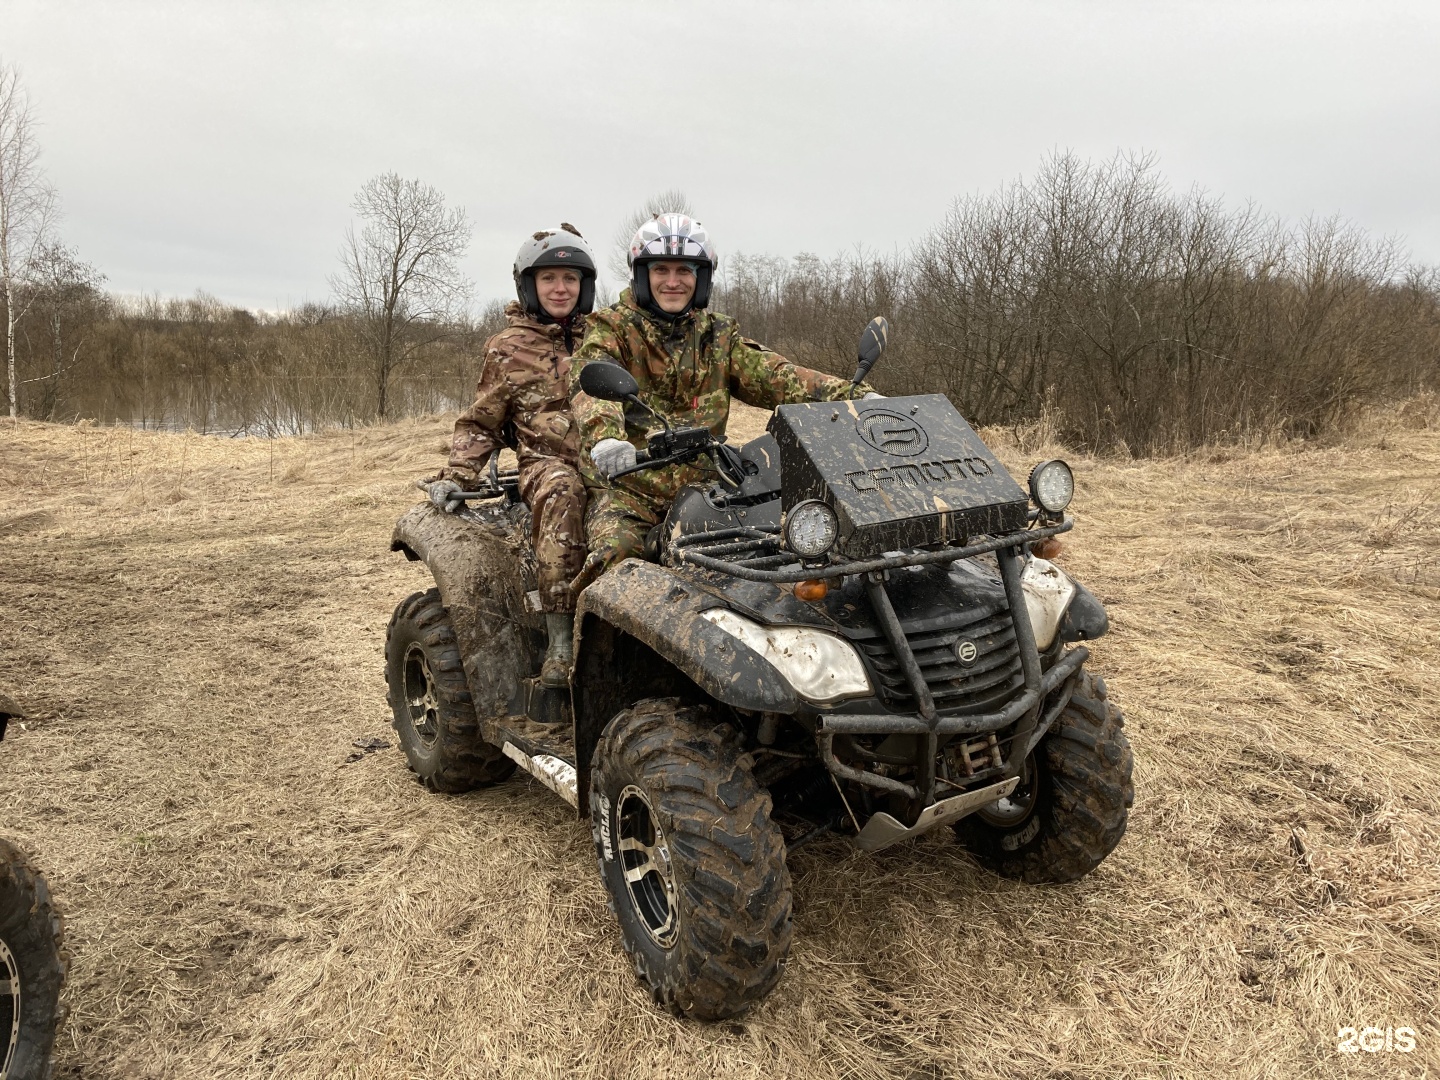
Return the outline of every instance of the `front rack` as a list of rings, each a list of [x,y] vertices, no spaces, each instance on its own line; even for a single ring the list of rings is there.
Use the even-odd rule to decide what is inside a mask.
[[[667,548],[673,560],[753,581],[778,584],[861,575],[874,613],[915,697],[919,717],[880,715],[823,717],[815,734],[821,759],[832,775],[910,798],[915,812],[935,801],[937,780],[935,766],[940,738],[954,733],[1016,725],[1009,758],[1004,765],[1004,776],[1018,775],[1039,722],[1041,702],[1072,676],[1089,653],[1081,646],[1043,672],[1021,585],[1021,552],[1024,546],[1070,530],[1074,520],[1068,516],[1060,522],[986,538],[975,543],[932,550],[919,550],[861,559],[832,558],[827,563],[806,565],[798,556],[783,550],[779,530],[744,526],[691,534],[674,540]],[[886,571],[909,566],[944,564],[994,552],[1018,644],[1024,680],[1022,692],[999,713],[966,717],[941,717],[885,588]],[[835,754],[833,743],[839,733],[917,735],[916,783],[912,784],[843,763]],[[1044,721],[1046,727],[1059,710],[1053,708]]]
[[[779,530],[744,526],[694,533],[672,540],[667,549],[674,560],[753,581],[780,584],[848,576],[918,565],[942,564],[1028,544],[1071,530],[1075,520],[1068,516],[1059,523],[1021,530],[958,547],[904,552],[862,559],[849,559],[834,555],[829,562],[805,564],[796,554],[784,551]]]

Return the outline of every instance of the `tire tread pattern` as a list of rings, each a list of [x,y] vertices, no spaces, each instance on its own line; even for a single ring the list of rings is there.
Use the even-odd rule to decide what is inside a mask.
[[[662,950],[622,917],[623,944],[655,1000],[675,1013],[714,1021],[739,1013],[763,997],[778,982],[792,940],[792,895],[783,837],[771,820],[771,796],[752,778],[750,758],[741,752],[729,728],[708,726],[705,708],[685,706],[675,699],[651,699],[618,714],[606,728],[595,751],[592,770],[592,826],[601,874],[611,891],[610,908],[629,903],[628,894],[615,898],[622,884],[608,876],[601,835],[602,809],[595,793],[635,784],[646,790],[671,850],[680,902],[678,939],[670,951]]]
[[[53,903],[46,881],[20,848],[0,839],[0,938],[4,939],[20,969],[22,993],[21,1026],[10,1075],[18,1080],[46,1080],[51,1074],[50,1056],[56,1034],[64,1018],[64,1010],[59,1003],[59,994],[68,973],[69,955],[64,946],[64,919]],[[0,1044],[0,1059],[5,1050]]]
[[[1001,832],[974,815],[956,823],[956,832],[982,864],[1000,875],[1033,883],[1069,883],[1088,875],[1115,849],[1126,831],[1129,808],[1134,804],[1133,755],[1123,729],[1123,712],[1109,700],[1104,680],[1082,669],[1070,700],[1040,745],[1050,781],[1050,797],[1037,835],[1012,853],[999,844]]]
[[[500,782],[514,773],[515,763],[482,738],[454,630],[437,588],[411,594],[396,607],[386,632],[386,673],[392,720],[412,770],[428,789],[444,793],[459,793]],[[435,743],[427,750],[409,737],[411,730],[404,688],[405,654],[411,642],[422,644],[435,686],[438,704],[438,730]]]

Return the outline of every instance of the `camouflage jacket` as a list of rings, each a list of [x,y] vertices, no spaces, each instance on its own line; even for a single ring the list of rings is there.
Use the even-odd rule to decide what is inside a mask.
[[[579,389],[578,374],[586,363],[601,360],[617,362],[636,378],[641,399],[675,425],[704,425],[719,437],[725,432],[732,395],[751,406],[772,409],[780,404],[841,399],[851,395],[849,381],[796,365],[758,343],[743,337],[734,318],[705,310],[693,311],[669,324],[639,309],[627,288],[616,304],[592,314],[586,336],[576,352],[571,375],[572,406],[580,429],[580,470],[588,487],[607,487],[588,454],[601,439],[617,437],[644,449],[648,432],[659,426],[649,415],[634,407],[590,398]],[[668,502],[684,484],[715,477],[713,467],[704,457],[694,464],[647,470],[621,479],[617,486],[653,502]],[[855,396],[872,389],[864,384]]]
[[[578,455],[579,431],[571,413],[568,388],[571,364],[566,329],[572,342],[584,328],[584,316],[574,316],[565,324],[543,324],[525,313],[519,304],[512,302],[504,309],[510,326],[488,339],[474,403],[456,419],[446,476],[453,479],[480,471],[491,452],[502,446],[514,447],[522,466],[537,458],[559,458],[574,464]]]

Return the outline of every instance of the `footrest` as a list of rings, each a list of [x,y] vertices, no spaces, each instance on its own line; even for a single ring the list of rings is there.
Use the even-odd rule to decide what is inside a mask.
[[[537,678],[529,678],[524,680],[525,713],[536,723],[548,725],[568,725],[572,724],[571,715],[570,696],[568,688],[550,688],[541,686]]]
[[[571,764],[550,754],[528,754],[508,740],[502,748],[505,755],[513,760],[523,769],[560,796],[572,807],[578,809],[578,786],[576,769]]]

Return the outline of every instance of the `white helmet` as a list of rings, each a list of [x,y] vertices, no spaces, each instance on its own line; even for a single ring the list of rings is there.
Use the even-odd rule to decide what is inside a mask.
[[[648,310],[670,319],[654,302],[649,286],[649,275],[643,268],[647,263],[665,260],[697,262],[695,294],[686,310],[704,308],[708,303],[714,269],[718,261],[714,247],[703,225],[683,213],[661,213],[639,227],[631,241],[628,253],[628,262],[632,272],[632,293],[637,303]]]
[[[581,286],[575,312],[586,315],[593,310],[596,274],[593,254],[588,244],[573,225],[562,222],[558,230],[543,230],[535,233],[522,244],[512,266],[518,299],[528,314],[539,317],[543,314],[535,286],[534,271],[544,267],[562,267],[576,270],[581,276]]]

